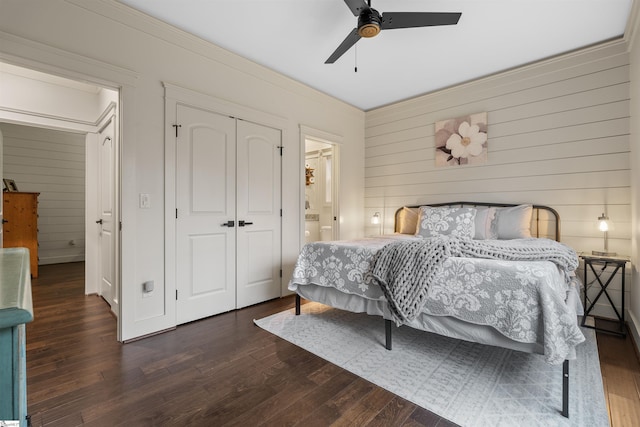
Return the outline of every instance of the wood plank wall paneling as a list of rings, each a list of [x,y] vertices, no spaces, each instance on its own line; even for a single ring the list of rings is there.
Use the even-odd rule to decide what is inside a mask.
[[[0,123],[0,127],[4,137],[4,177],[14,179],[20,191],[40,192],[38,217],[39,265],[66,262],[83,261],[85,245],[85,136],[80,134],[5,123]]]
[[[619,43],[611,43],[452,88],[367,112],[365,135],[365,212],[367,225],[375,211],[383,214],[383,233],[393,233],[393,214],[399,206],[462,200],[515,203],[525,202],[549,205],[559,211],[562,221],[562,240],[578,251],[602,250],[603,238],[596,226],[598,216],[606,210],[615,227],[609,234],[609,249],[620,254],[631,254],[630,162],[629,56]],[[435,168],[434,122],[483,111],[488,112],[488,163],[481,165]],[[619,276],[612,285],[612,297],[619,308],[621,296]],[[609,318],[612,310],[599,306],[595,313]],[[375,226],[367,226],[366,234],[378,234],[381,230]]]

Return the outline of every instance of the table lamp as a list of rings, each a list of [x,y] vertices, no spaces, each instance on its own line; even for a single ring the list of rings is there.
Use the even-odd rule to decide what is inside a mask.
[[[617,254],[614,252],[608,252],[608,231],[610,227],[609,224],[609,218],[603,213],[598,219],[598,229],[604,233],[604,251],[592,251],[592,255],[605,256],[614,256]]]
[[[377,225],[380,224],[380,214],[379,212],[375,212],[371,218],[371,224]]]

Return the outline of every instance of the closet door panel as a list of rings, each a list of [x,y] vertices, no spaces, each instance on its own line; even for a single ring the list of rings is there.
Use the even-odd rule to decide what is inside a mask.
[[[191,158],[192,162],[191,169],[191,198],[192,204],[190,213],[217,214],[224,214],[230,210],[227,205],[230,200],[226,197],[227,189],[227,176],[230,172],[227,166],[228,150],[233,147],[228,147],[227,135],[222,131],[205,127],[194,127],[192,130],[193,134],[189,140],[191,147]]]
[[[180,324],[234,309],[236,305],[235,273],[236,229],[229,221],[235,221],[235,150],[236,144],[235,119],[195,108],[179,105],[177,111],[178,121],[182,126],[177,139],[176,168],[176,282],[177,292],[176,321]]]
[[[238,121],[237,170],[237,215],[239,223],[238,231],[237,274],[237,308],[243,307],[280,296],[281,242],[281,157],[280,153],[281,139],[281,131],[244,121]]]
[[[190,270],[190,275],[192,279],[192,286],[190,292],[191,296],[209,295],[218,292],[227,292],[225,257],[211,257],[210,254],[217,253],[225,253],[227,250],[227,240],[224,235],[218,234],[212,234],[210,235],[189,236],[191,264]]]
[[[274,174],[280,172],[278,167],[279,157],[274,159],[274,147],[272,141],[255,136],[246,141],[246,164],[238,168],[245,171],[246,187],[244,194],[246,198],[246,206],[247,214],[264,214],[269,215],[274,212],[276,200],[276,195],[279,189],[275,188],[274,184],[279,183]]]

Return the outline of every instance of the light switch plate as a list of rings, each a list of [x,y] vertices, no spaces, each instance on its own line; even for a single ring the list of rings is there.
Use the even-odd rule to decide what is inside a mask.
[[[146,193],[140,193],[139,196],[139,202],[140,208],[144,209],[148,209],[151,208],[151,199],[150,194]]]

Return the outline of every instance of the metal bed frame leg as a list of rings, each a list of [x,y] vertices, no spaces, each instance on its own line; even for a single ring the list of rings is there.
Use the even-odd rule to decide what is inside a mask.
[[[387,350],[392,350],[392,324],[391,320],[385,319],[385,342],[386,340],[385,346]]]
[[[300,295],[296,294],[295,297],[295,315],[300,315],[301,309],[301,299]]]
[[[564,360],[563,365],[563,393],[562,414],[564,417],[569,418],[569,360]]]

